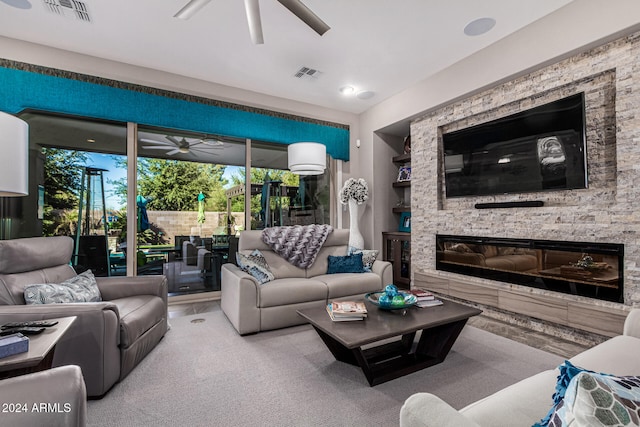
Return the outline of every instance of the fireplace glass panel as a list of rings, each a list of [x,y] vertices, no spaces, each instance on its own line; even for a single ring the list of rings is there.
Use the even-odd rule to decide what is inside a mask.
[[[465,236],[436,235],[437,251],[436,269],[441,270],[570,294],[623,303],[623,245],[615,244],[519,239],[488,238]]]

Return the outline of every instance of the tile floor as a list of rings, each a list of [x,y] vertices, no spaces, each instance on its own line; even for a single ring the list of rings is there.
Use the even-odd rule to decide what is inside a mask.
[[[511,325],[482,315],[469,319],[468,324],[475,327],[479,328],[530,346],[536,348],[567,358],[572,357],[585,350],[587,346],[573,342],[515,325]],[[208,312],[219,308],[220,300],[189,303],[178,303],[169,305],[169,318],[172,318]]]

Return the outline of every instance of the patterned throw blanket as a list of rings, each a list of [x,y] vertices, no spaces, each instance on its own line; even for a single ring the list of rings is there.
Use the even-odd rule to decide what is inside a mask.
[[[270,246],[272,250],[293,265],[302,268],[310,267],[314,262],[320,249],[333,229],[331,225],[324,225],[313,224],[302,226],[298,225],[294,226],[286,226],[267,228],[263,230],[261,238],[264,243]]]

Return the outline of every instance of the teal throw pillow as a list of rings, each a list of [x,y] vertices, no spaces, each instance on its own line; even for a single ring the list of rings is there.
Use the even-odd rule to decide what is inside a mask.
[[[533,427],[547,427],[555,408],[564,398],[567,388],[574,377],[583,372],[596,373],[574,365],[566,359],[558,368],[560,372],[558,376],[555,391],[552,397],[553,401],[553,406],[544,418],[539,423],[535,423]],[[604,376],[608,374],[600,374]]]
[[[372,266],[376,259],[379,252],[378,250],[373,250],[357,249],[350,246],[349,249],[349,255],[357,254],[362,252],[363,258],[363,267],[366,272],[372,272]]]
[[[587,426],[591,427],[610,426],[628,427],[640,425],[640,377],[635,376],[621,377],[584,371],[577,374],[570,382],[563,399],[555,406],[549,422],[549,427]]]
[[[328,267],[327,274],[346,273],[363,273],[365,272],[363,264],[363,253],[344,256],[336,256],[328,255]]]
[[[94,276],[90,269],[59,284],[49,283],[28,285],[24,290],[25,304],[42,304],[63,303],[86,302],[97,302],[102,300],[101,295]]]
[[[236,260],[239,267],[241,269],[255,278],[261,285],[273,280],[274,280],[274,276],[270,269],[264,256],[260,251],[256,249],[250,255],[246,255],[239,252],[236,253]]]

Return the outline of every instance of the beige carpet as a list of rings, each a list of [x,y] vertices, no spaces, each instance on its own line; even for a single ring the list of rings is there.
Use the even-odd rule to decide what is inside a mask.
[[[400,406],[412,393],[428,391],[436,394],[455,407],[459,408],[532,374],[557,366],[562,358],[467,325],[444,363],[371,388],[359,368],[335,360],[312,328],[307,325],[240,337],[219,309],[209,313],[171,319],[172,328],[161,342],[125,380],[115,386],[102,400],[89,402],[88,417],[90,426],[290,426],[294,427],[315,426],[397,426]]]

